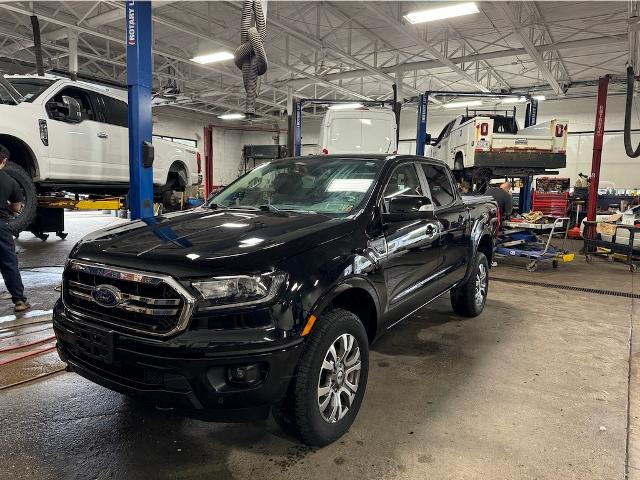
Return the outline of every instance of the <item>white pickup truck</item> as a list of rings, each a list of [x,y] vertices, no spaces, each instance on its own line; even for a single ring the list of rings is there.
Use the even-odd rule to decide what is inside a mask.
[[[129,174],[128,125],[127,92],[119,89],[47,75],[43,77],[31,76],[0,76],[0,144],[7,148],[11,155],[7,170],[19,183],[25,193],[25,205],[22,214],[11,223],[15,232],[26,228],[35,216],[37,196],[57,191],[66,191],[76,193],[125,194],[128,190]],[[154,138],[153,184],[157,195],[170,190],[180,190],[200,182],[200,157],[196,149]]]
[[[427,134],[425,155],[435,157],[447,163],[457,176],[463,176],[470,179],[503,176],[535,175],[544,173],[549,169],[565,168],[566,164],[567,122],[562,120],[553,120],[526,128],[520,129],[514,116],[490,113],[476,114],[470,112],[466,115],[460,115],[446,125],[438,137],[432,140]]]

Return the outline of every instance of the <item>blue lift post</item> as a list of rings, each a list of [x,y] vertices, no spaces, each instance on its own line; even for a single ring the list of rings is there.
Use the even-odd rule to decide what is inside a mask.
[[[130,186],[128,201],[132,219],[153,218],[153,183],[152,164],[153,160],[151,96],[152,82],[152,13],[150,1],[129,1],[126,5],[127,61],[129,148]]]
[[[531,193],[533,181],[533,176],[529,176],[523,179],[523,184],[520,189],[519,198],[519,209],[521,214],[529,212],[531,210],[532,202],[532,195]],[[526,128],[537,123],[538,102],[536,99],[529,97],[526,106],[524,126]]]
[[[426,124],[428,104],[428,93],[420,94],[418,98],[417,115],[417,123],[416,146],[416,155],[420,156],[424,156],[426,137],[426,130],[427,122]]]

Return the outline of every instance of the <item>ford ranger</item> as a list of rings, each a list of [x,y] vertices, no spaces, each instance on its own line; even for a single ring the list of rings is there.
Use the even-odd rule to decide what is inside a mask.
[[[2,76],[0,80],[0,144],[9,149],[11,155],[6,171],[16,179],[25,193],[25,203],[22,213],[10,222],[15,233],[27,228],[36,215],[37,195],[62,190],[77,193],[125,194],[128,190],[129,168],[127,92],[113,88],[52,76]],[[153,182],[158,193],[168,190],[180,190],[199,183],[200,165],[198,151],[176,143],[154,138]]]
[[[264,163],[230,184],[205,205],[194,210],[132,222],[92,233],[74,246],[64,272],[61,299],[55,304],[53,319],[59,354],[69,369],[105,387],[204,419],[227,421],[264,417],[271,411],[278,424],[310,445],[326,445],[343,435],[354,421],[365,395],[369,368],[369,345],[396,324],[443,294],[449,294],[454,312],[467,317],[479,316],[485,306],[496,225],[496,205],[489,197],[460,197],[449,169],[441,161],[415,156],[362,155],[303,156]]]

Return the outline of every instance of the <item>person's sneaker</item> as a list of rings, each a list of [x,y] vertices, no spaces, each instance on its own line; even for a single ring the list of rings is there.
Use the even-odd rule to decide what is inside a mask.
[[[8,292],[0,292],[0,300],[11,300],[12,297],[10,293]]]
[[[31,306],[28,302],[24,301],[19,301],[15,303],[14,310],[16,313],[23,312],[31,308]]]

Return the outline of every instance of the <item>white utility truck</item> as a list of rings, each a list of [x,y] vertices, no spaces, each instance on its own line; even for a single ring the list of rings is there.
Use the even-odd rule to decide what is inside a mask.
[[[354,109],[328,109],[322,121],[319,142],[320,153],[325,154],[397,154],[397,131],[396,118],[393,111],[382,109],[356,108]]]
[[[34,218],[38,195],[59,191],[121,195],[128,191],[129,174],[128,125],[127,91],[90,83],[46,75],[48,76],[0,76],[0,143],[10,151],[10,160],[7,170],[19,183],[25,194],[25,205],[22,213],[11,224],[15,232],[25,229]],[[197,150],[180,144],[154,138],[153,184],[158,196],[166,191],[182,190],[200,182],[200,157]]]
[[[427,134],[425,155],[442,160],[448,164],[456,176],[474,179],[501,176],[531,175],[542,174],[551,169],[557,169],[566,167],[567,122],[562,120],[553,120],[520,129],[514,115],[489,112],[467,112],[467,115],[460,115],[446,125],[436,139]]]

